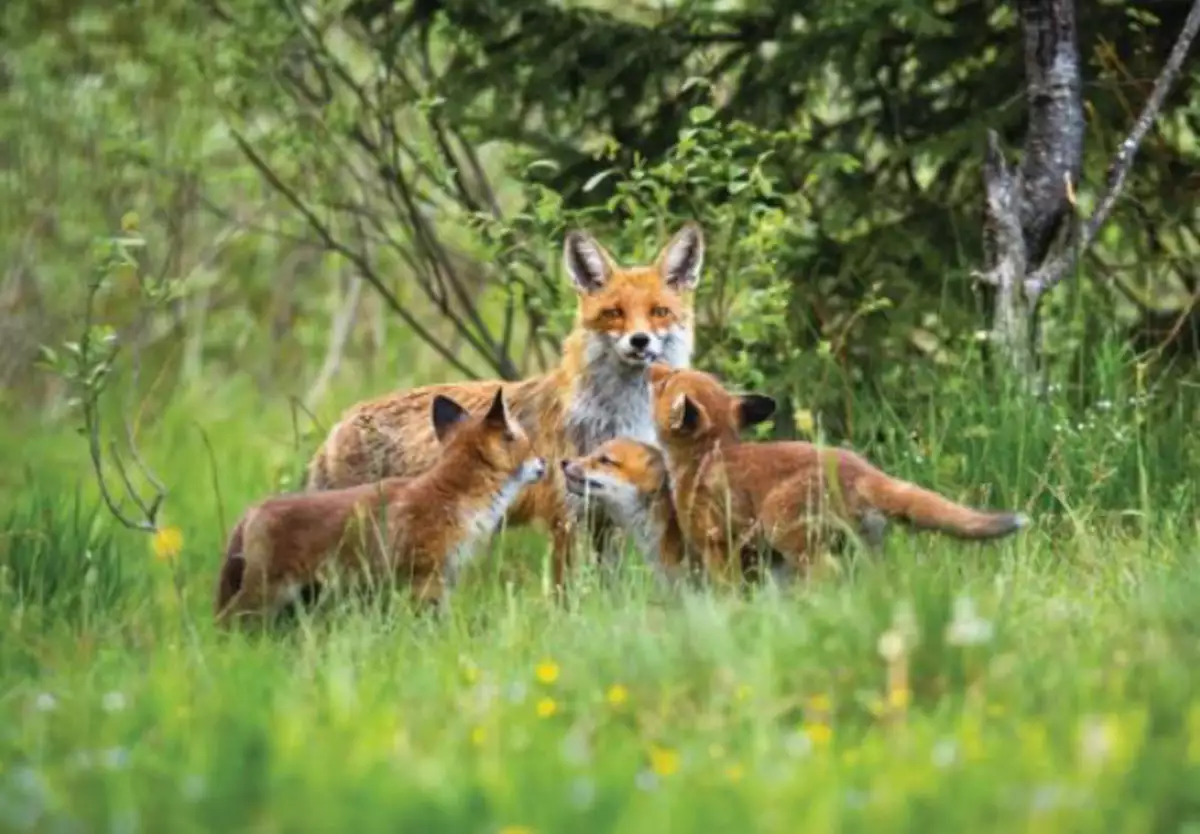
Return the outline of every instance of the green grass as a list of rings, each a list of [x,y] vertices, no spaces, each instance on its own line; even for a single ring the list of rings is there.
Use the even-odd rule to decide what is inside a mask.
[[[1193,672],[1200,660],[1200,578],[1194,483],[1198,447],[1186,408],[1165,409],[1139,422],[1142,404],[1071,414],[1057,404],[1034,410],[996,397],[956,398],[931,407],[919,426],[901,425],[877,404],[862,443],[882,466],[962,497],[1026,509],[1038,519],[1032,531],[997,545],[973,546],[897,531],[880,557],[851,557],[806,587],[745,595],[659,592],[634,562],[607,584],[587,572],[569,609],[544,596],[544,540],[513,531],[470,574],[449,618],[439,621],[394,607],[324,612],[268,636],[217,634],[210,622],[211,593],[226,528],[245,503],[270,491],[300,463],[286,405],[228,392],[185,395],[144,430],[147,455],[171,487],[166,517],[184,530],[184,549],[175,565],[154,560],[145,536],[118,529],[97,506],[81,440],[61,426],[26,433],[4,426],[5,458],[32,462],[6,471],[0,543],[0,831],[502,831],[648,831],[1013,830],[1181,831],[1200,826],[1200,701]],[[197,424],[205,426],[216,448],[219,501]],[[881,657],[881,638],[893,631],[906,645],[901,657]]]

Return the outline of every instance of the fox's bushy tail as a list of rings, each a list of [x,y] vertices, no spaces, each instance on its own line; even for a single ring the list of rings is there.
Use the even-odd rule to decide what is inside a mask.
[[[214,605],[214,614],[219,615],[242,587],[246,564],[243,548],[245,517],[237,522],[237,524],[231,533],[224,559],[219,573]]]
[[[916,527],[934,530],[962,539],[981,540],[1000,538],[1016,532],[1029,524],[1029,518],[1021,513],[980,511],[952,501],[937,493],[908,482],[892,478],[880,471],[861,478],[856,485],[859,494],[870,504],[888,516],[906,521]]]

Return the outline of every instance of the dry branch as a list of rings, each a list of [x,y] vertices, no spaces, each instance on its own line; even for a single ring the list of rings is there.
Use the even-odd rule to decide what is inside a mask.
[[[1077,233],[1077,245],[1064,247],[1056,257],[1044,264],[1025,280],[1025,292],[1034,304],[1043,294],[1058,284],[1075,264],[1079,256],[1092,245],[1100,229],[1107,220],[1120,196],[1140,145],[1156,119],[1165,99],[1181,71],[1185,59],[1200,27],[1200,0],[1195,0],[1168,58],[1158,76],[1150,94],[1130,133],[1121,144],[1115,157],[1109,167],[1106,190],[1098,202],[1096,210]]]

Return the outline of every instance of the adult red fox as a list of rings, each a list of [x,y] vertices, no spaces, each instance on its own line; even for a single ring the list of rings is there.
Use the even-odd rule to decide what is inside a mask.
[[[646,368],[657,360],[675,368],[689,366],[693,348],[693,297],[703,263],[704,239],[698,224],[685,224],[664,247],[652,265],[622,268],[591,235],[575,230],[565,237],[564,263],[577,294],[576,324],[564,344],[560,366],[550,373],[511,383],[488,381],[441,384],[395,393],[353,406],[332,429],[309,465],[309,488],[318,490],[351,486],[393,476],[415,476],[432,466],[439,452],[426,416],[433,398],[445,395],[469,409],[479,408],[502,389],[515,417],[532,439],[535,450],[547,459],[550,477],[524,490],[507,514],[508,525],[539,521],[553,536],[553,575],[556,586],[562,585],[570,561],[572,528],[582,519],[582,502],[564,490],[560,460],[591,452],[607,440],[621,435],[656,444]]]

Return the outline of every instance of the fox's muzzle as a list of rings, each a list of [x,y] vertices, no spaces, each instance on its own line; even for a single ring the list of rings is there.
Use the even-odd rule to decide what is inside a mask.
[[[638,365],[646,365],[656,360],[663,353],[663,339],[659,335],[643,331],[639,331],[623,336],[617,340],[616,349],[621,359],[628,363]]]
[[[544,458],[538,457],[527,461],[524,465],[524,472],[527,481],[532,482],[540,481],[545,475],[547,470],[546,462]]]

